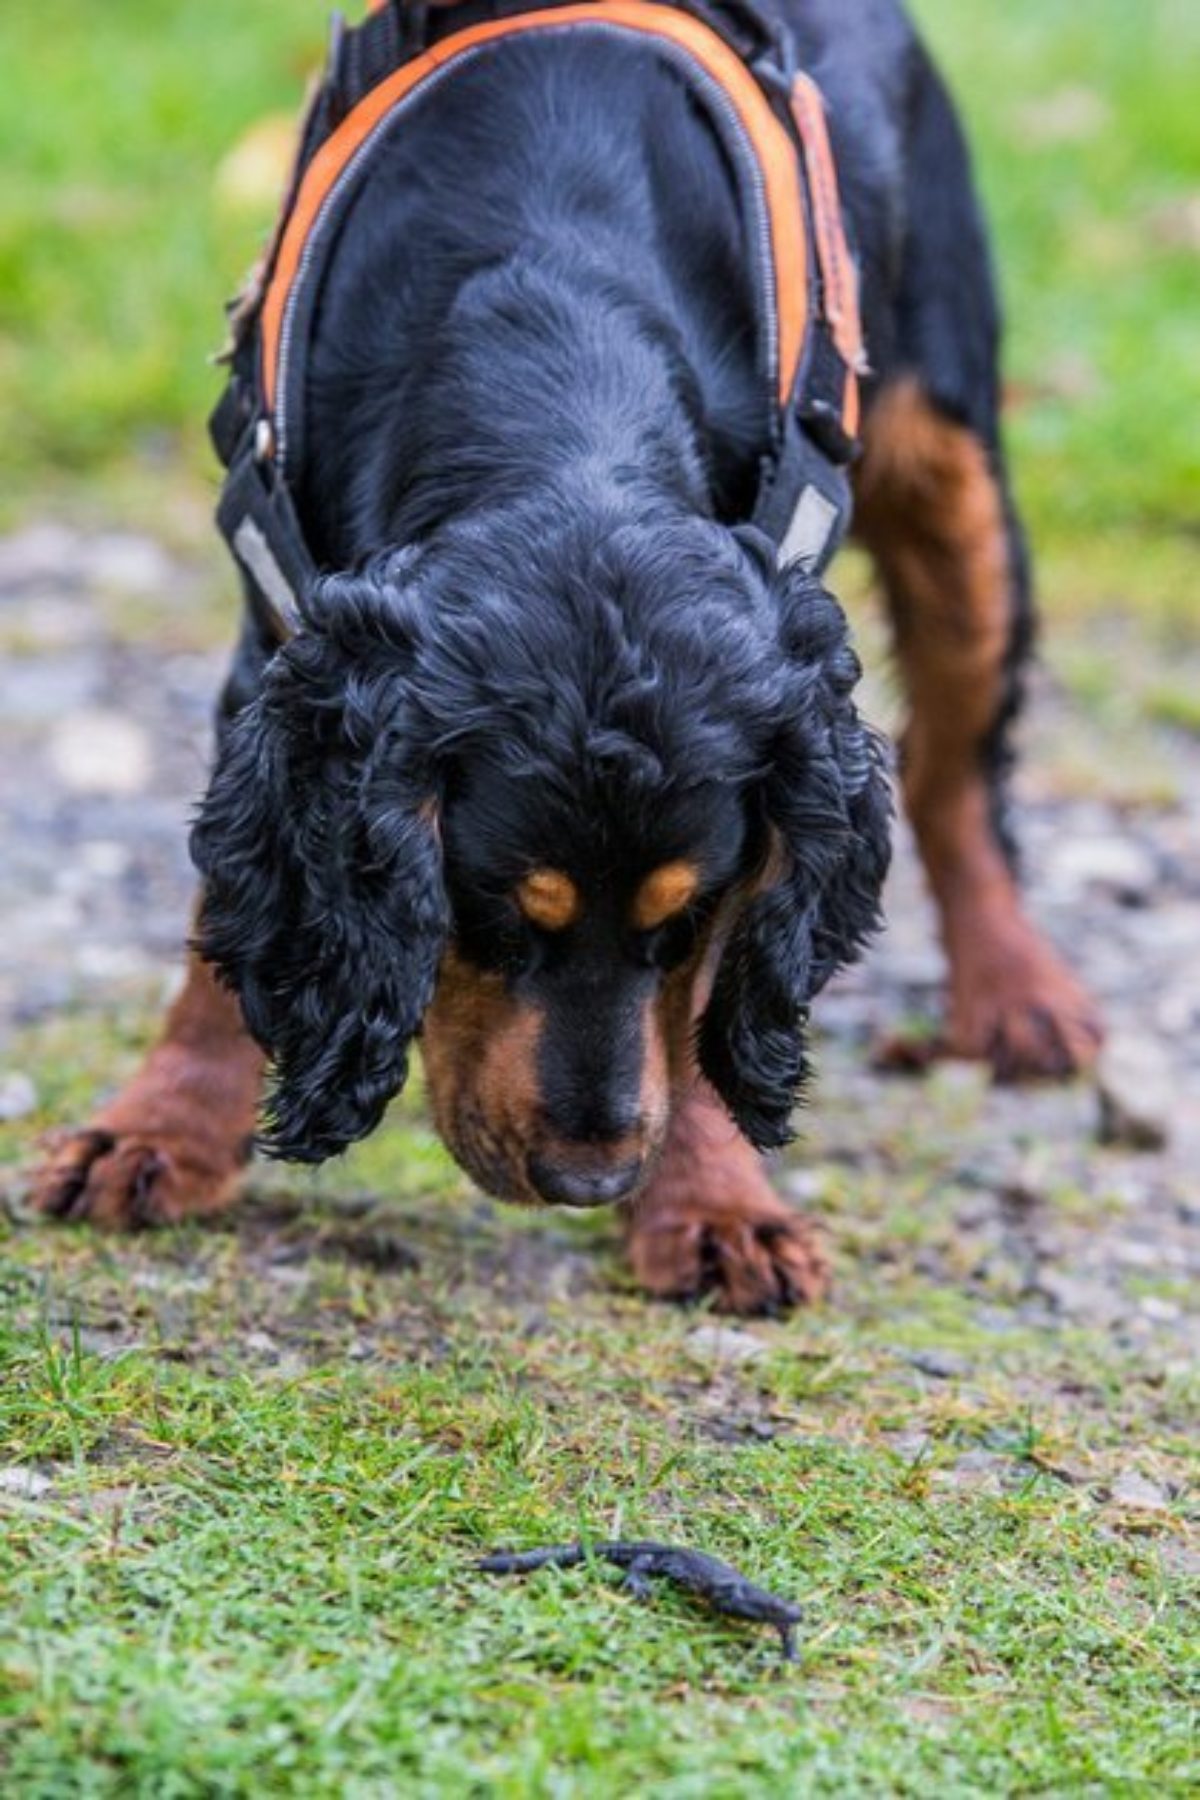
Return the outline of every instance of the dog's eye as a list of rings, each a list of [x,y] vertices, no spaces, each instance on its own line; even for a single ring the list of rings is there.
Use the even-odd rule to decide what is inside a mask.
[[[696,911],[689,909],[652,930],[634,933],[632,944],[632,953],[639,966],[666,972],[685,962],[695,948],[700,920]]]

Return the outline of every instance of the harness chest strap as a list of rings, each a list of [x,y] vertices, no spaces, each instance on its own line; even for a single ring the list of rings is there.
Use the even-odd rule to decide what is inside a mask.
[[[711,25],[678,7],[641,0],[585,0],[490,20],[450,34],[372,83],[317,145],[296,175],[266,264],[235,315],[243,346],[257,331],[254,392],[237,372],[214,418],[214,439],[230,471],[217,519],[262,611],[277,615],[280,637],[296,625],[295,601],[315,572],[290,495],[285,465],[289,423],[288,329],[312,251],[345,178],[354,176],[378,135],[423,88],[505,38],[572,27],[597,26],[639,36],[694,65],[699,79],[714,85],[736,117],[741,140],[748,147],[769,237],[768,302],[775,316],[762,324],[774,349],[775,449],[766,462],[753,520],[780,546],[780,562],[800,559],[819,567],[832,551],[849,514],[849,491],[843,466],[853,451],[858,415],[857,377],[863,366],[855,270],[847,247],[820,91],[805,74],[770,68],[771,87],[787,96],[782,118],[761,80]],[[378,10],[358,29],[364,33],[385,23]]]

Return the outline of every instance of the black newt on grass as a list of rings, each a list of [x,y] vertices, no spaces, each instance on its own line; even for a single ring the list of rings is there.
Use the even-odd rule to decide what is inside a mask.
[[[598,1556],[627,1571],[629,1586],[641,1597],[648,1592],[647,1576],[662,1576],[706,1600],[715,1610],[729,1616],[770,1623],[779,1631],[784,1661],[796,1661],[795,1628],[803,1617],[800,1607],[753,1584],[732,1565],[698,1550],[651,1541],[609,1541],[580,1543],[509,1552],[493,1552],[481,1558],[475,1567],[485,1573],[523,1573],[547,1566],[570,1567]]]

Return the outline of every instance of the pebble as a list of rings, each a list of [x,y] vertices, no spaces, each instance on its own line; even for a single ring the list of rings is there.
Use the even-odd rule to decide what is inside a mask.
[[[1176,1303],[1160,1296],[1148,1295],[1141,1299],[1139,1309],[1143,1316],[1155,1323],[1170,1324],[1177,1322],[1182,1317],[1182,1308]]]
[[[51,1478],[28,1465],[14,1465],[0,1468],[0,1491],[25,1499],[38,1499],[53,1487]]]
[[[1114,1323],[1125,1315],[1127,1307],[1120,1294],[1100,1280],[1072,1275],[1056,1268],[1048,1268],[1040,1272],[1036,1288],[1052,1302],[1057,1312],[1072,1318],[1081,1319],[1092,1325],[1102,1326]]]
[[[1170,1506],[1169,1497],[1162,1487],[1145,1477],[1136,1470],[1131,1469],[1122,1472],[1113,1482],[1109,1491],[1110,1503],[1134,1509],[1153,1511],[1164,1511]]]
[[[78,863],[90,878],[98,878],[102,880],[115,880],[129,867],[132,859],[130,850],[124,845],[110,840],[87,840],[78,846],[77,855]]]
[[[888,1446],[898,1457],[911,1464],[921,1458],[930,1447],[932,1440],[929,1433],[916,1429],[887,1432],[883,1435]]]
[[[63,525],[42,520],[0,540],[0,593],[14,592],[35,585],[69,582],[78,575],[80,560],[80,541],[77,534]]]
[[[1139,904],[1146,899],[1155,885],[1158,873],[1155,859],[1133,839],[1114,833],[1092,837],[1066,836],[1051,849],[1047,883],[1050,887],[1060,886],[1069,892],[1080,893],[1088,889],[1106,893],[1127,904]]]
[[[689,1332],[685,1341],[687,1347],[695,1354],[707,1360],[734,1363],[748,1362],[766,1355],[769,1347],[750,1333],[736,1328],[716,1325],[702,1325]]]
[[[938,1487],[998,1494],[1003,1490],[1004,1479],[1010,1468],[1010,1459],[995,1453],[980,1449],[967,1452],[960,1456],[951,1469],[936,1471],[932,1477],[933,1484]]]
[[[19,1071],[0,1072],[0,1122],[11,1122],[25,1117],[35,1111],[38,1103],[37,1090],[33,1081],[27,1074]]]
[[[144,791],[151,774],[151,752],[149,738],[141,726],[121,714],[98,708],[87,708],[62,720],[49,737],[48,754],[55,774],[73,792],[100,795],[130,796]]]
[[[1200,986],[1186,986],[1174,987],[1161,997],[1155,1012],[1155,1025],[1168,1036],[1181,1037],[1189,1035],[1200,1027]]]
[[[0,666],[0,716],[6,725],[27,724],[39,725],[47,721],[60,719],[91,701],[100,686],[100,671],[95,658],[89,655],[74,653],[50,658],[8,657]]]
[[[160,545],[152,540],[135,534],[114,532],[100,535],[88,542],[86,554],[87,571],[90,581],[95,585],[129,594],[154,594],[168,591],[173,575],[172,563]]]
[[[905,1360],[916,1370],[937,1379],[949,1379],[970,1374],[972,1366],[968,1360],[959,1353],[935,1348],[930,1348],[906,1353]]]
[[[788,1196],[802,1203],[812,1202],[820,1199],[826,1187],[826,1177],[823,1171],[811,1169],[798,1169],[789,1172],[784,1178],[782,1185]]]
[[[1157,1039],[1126,1033],[1112,1037],[1102,1052],[1097,1071],[1098,1116],[1096,1134],[1101,1143],[1148,1151],[1162,1149],[1168,1141],[1174,1097],[1174,1079],[1171,1061]]]
[[[81,944],[74,955],[74,967],[79,976],[93,985],[111,984],[115,986],[151,976],[155,972],[153,960],[135,945],[112,943],[93,942]]]

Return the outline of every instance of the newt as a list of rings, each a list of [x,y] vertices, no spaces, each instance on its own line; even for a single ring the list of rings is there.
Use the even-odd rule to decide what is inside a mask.
[[[728,1616],[769,1623],[778,1629],[784,1661],[797,1661],[795,1630],[803,1615],[800,1607],[754,1584],[731,1565],[702,1551],[653,1541],[606,1541],[541,1547],[531,1550],[490,1552],[475,1564],[478,1571],[497,1574],[529,1572],[545,1566],[572,1567],[598,1556],[626,1571],[629,1588],[640,1598],[650,1592],[648,1577],[657,1576],[670,1580],[707,1601],[717,1611]]]

